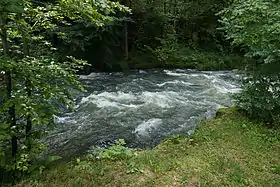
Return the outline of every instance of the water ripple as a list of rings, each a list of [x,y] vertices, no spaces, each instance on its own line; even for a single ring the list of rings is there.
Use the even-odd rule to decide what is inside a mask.
[[[153,70],[133,72],[125,74],[121,73],[93,73],[87,76],[80,76],[81,80],[84,84],[88,92],[86,93],[76,93],[76,107],[73,113],[66,114],[60,117],[55,117],[55,120],[58,124],[57,128],[46,141],[49,146],[49,151],[64,156],[79,154],[94,145],[102,145],[120,138],[124,138],[131,147],[141,148],[152,147],[156,145],[164,138],[179,134],[188,136],[192,134],[198,122],[203,119],[209,119],[213,117],[217,108],[232,106],[232,101],[230,94],[240,91],[241,77],[233,72],[227,71],[212,72],[208,71],[201,72],[194,70],[178,70]]]

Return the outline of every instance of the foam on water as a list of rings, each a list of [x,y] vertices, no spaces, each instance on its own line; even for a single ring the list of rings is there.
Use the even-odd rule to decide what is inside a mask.
[[[162,108],[168,108],[173,107],[176,103],[181,102],[180,99],[180,95],[177,93],[172,91],[156,92],[145,92],[147,91],[143,92],[139,99],[140,100],[144,102],[145,102],[146,105],[151,105],[158,106]]]
[[[183,102],[184,98],[178,94],[179,93],[173,91],[153,92],[151,92],[145,91],[140,94],[136,94],[120,92],[115,92],[117,93],[111,92],[105,92],[98,94],[92,94],[87,97],[82,98],[81,102],[76,106],[80,107],[84,105],[94,104],[96,107],[101,108],[107,108],[109,107],[121,109],[126,108],[136,108],[145,105],[156,105],[160,107],[165,108],[171,107],[178,102]],[[137,105],[132,103],[137,103],[135,102],[139,103]]]
[[[170,84],[179,84],[190,85],[192,84],[187,82],[176,80],[172,81],[169,81],[162,83],[156,85],[160,87]]]
[[[150,133],[151,133],[153,129],[155,129],[160,125],[162,124],[162,120],[160,119],[153,118],[143,122],[137,126],[133,132],[134,133],[138,134],[136,135],[146,136]]]
[[[54,122],[57,123],[76,123],[76,120],[72,119],[70,118],[72,117],[64,117],[54,116]]]
[[[176,71],[176,72],[169,70],[164,70],[164,71],[167,75],[174,76],[181,76],[188,75],[186,73],[182,73],[182,71]]]
[[[59,117],[55,117],[55,122],[58,123],[58,127],[46,140],[49,146],[49,151],[62,156],[79,154],[84,151],[95,145],[102,145],[120,138],[124,138],[131,147],[141,148],[152,147],[158,144],[163,139],[177,134],[181,134],[187,136],[191,135],[194,131],[198,122],[203,119],[209,119],[213,117],[217,108],[228,107],[232,105],[230,94],[240,91],[240,76],[231,71],[223,72],[200,72],[196,70],[178,70],[166,70],[162,71],[158,70],[138,71],[125,74],[121,73],[93,73],[87,76],[80,76],[82,82],[83,82],[88,93],[80,93],[76,94],[76,104],[75,111]]]
[[[135,105],[129,103],[137,98],[131,93],[117,92],[102,92],[104,93],[96,94],[92,94],[86,97],[82,98],[81,102],[76,106],[80,106],[90,104],[94,104],[99,108],[113,107],[116,108],[135,107],[138,107]]]

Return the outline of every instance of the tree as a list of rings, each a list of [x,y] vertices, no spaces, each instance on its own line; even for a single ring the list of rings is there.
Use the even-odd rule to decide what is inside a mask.
[[[44,146],[39,140],[53,124],[53,115],[60,113],[60,106],[64,106],[70,110],[72,105],[71,89],[82,89],[77,77],[76,72],[82,68],[86,63],[85,61],[76,59],[70,56],[64,56],[58,52],[48,38],[55,36],[63,41],[69,40],[68,36],[64,29],[76,23],[88,25],[94,24],[100,27],[103,26],[105,21],[111,20],[110,14],[115,14],[116,10],[123,11],[130,11],[127,7],[123,6],[118,3],[105,0],[101,1],[77,0],[61,0],[56,3],[42,3],[30,0],[0,0],[1,22],[0,28],[2,40],[1,39],[2,47],[0,57],[0,72],[4,72],[6,76],[6,96],[0,110],[4,116],[1,116],[1,129],[5,129],[5,133],[0,136],[1,145],[0,166],[9,170],[24,171],[28,171],[33,162],[37,159],[38,154],[44,149]]]
[[[158,0],[140,0],[138,1],[131,1],[131,7],[133,11],[133,21],[130,25],[130,29],[131,47],[130,51],[133,55],[138,54],[147,56],[151,56],[151,59],[142,59],[142,61],[152,61],[151,67],[157,67],[198,68],[195,63],[197,58],[192,58],[192,56],[198,56],[198,61],[203,60],[199,55],[193,55],[199,51],[204,51],[223,54],[228,52],[229,45],[223,41],[221,32],[215,29],[218,25],[218,16],[215,14],[229,5],[230,1],[218,0],[200,0],[196,1],[190,0],[166,0],[162,1]],[[204,59],[204,64],[210,63],[207,57]],[[220,61],[216,57],[214,61]]]
[[[58,42],[56,46],[63,53],[68,53],[75,54],[77,57],[87,59],[91,66],[87,72],[94,71],[121,71],[128,59],[129,64],[129,68],[141,68],[137,65],[148,64],[142,68],[166,67],[167,66],[172,67],[175,62],[182,68],[185,67],[181,59],[187,59],[190,64],[194,64],[193,60],[189,57],[189,53],[193,53],[193,50],[210,51],[214,53],[227,53],[229,47],[228,43],[223,43],[224,41],[221,35],[222,32],[216,30],[218,23],[218,18],[215,14],[225,7],[229,5],[229,1],[221,0],[201,0],[197,1],[189,0],[122,0],[121,3],[132,8],[131,15],[125,14],[121,12],[109,16],[115,21],[108,24],[101,28],[94,25],[85,25],[81,23],[72,24],[72,27],[67,27],[67,34],[72,38],[65,43]],[[162,55],[159,59],[158,51],[163,51]],[[174,45],[166,48],[169,44],[175,41]],[[169,57],[163,62],[162,57]],[[173,51],[168,52],[171,47]],[[203,60],[208,61],[208,58]]]
[[[279,1],[275,0],[274,1],[262,0],[251,0],[247,1],[239,0],[234,2],[234,4],[219,13],[223,16],[220,21],[223,25],[222,29],[226,31],[228,39],[231,39],[234,45],[240,45],[247,48],[247,55],[251,57],[257,57],[260,62],[266,64],[273,63],[279,61],[280,51],[280,40],[279,36],[280,32],[280,15],[279,8],[280,6]]]
[[[256,117],[266,122],[272,123],[278,121],[280,116],[280,104],[279,100],[280,92],[279,88],[280,84],[279,62],[280,58],[280,11],[279,13],[280,5],[278,0],[269,1],[267,0],[250,0],[246,1],[242,0],[236,0],[231,6],[220,12],[221,17],[222,29],[226,32],[228,40],[231,40],[233,45],[238,45],[244,48],[247,56],[254,59],[257,63],[257,67],[255,67],[254,72],[250,72],[245,81],[243,92],[237,95],[238,106],[247,111],[251,116]]]

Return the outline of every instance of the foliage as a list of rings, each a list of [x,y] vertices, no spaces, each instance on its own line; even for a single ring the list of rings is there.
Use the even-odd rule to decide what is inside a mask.
[[[137,15],[144,12],[147,14],[143,17],[139,24],[141,24],[139,30],[143,33],[139,33],[138,37],[144,34],[145,38],[150,36],[145,34],[146,28],[151,28],[153,25],[154,30],[149,30],[151,35],[157,34],[156,37],[160,38],[165,36],[167,30],[164,29],[169,28],[171,32],[173,27],[178,36],[176,37],[181,41],[179,42],[201,44],[205,42],[209,43],[210,40],[214,41],[217,33],[216,29],[217,21],[216,13],[224,8],[229,4],[227,1],[219,0],[212,0],[208,1],[202,0],[198,1],[184,0],[180,0],[174,1],[170,0],[162,1],[157,0],[153,1],[142,0],[138,1],[132,1],[131,7]],[[153,45],[151,44],[145,44],[148,45]],[[150,21],[150,23],[146,22]]]
[[[133,156],[133,150],[126,147],[125,146],[126,144],[124,140],[122,139],[120,139],[116,141],[115,144],[111,145],[110,147],[106,149],[104,148],[94,148],[89,156],[92,157],[104,158],[107,159],[112,160],[125,159],[129,158]]]
[[[278,122],[279,118],[279,80],[280,40],[279,36],[280,28],[280,14],[279,10],[280,6],[279,1],[255,0],[244,1],[242,0],[237,0],[229,7],[219,13],[222,17],[220,21],[223,25],[222,29],[226,31],[227,37],[228,39],[232,40],[233,45],[239,45],[245,48],[247,53],[245,54],[249,57],[254,58],[259,63],[255,65],[254,70],[245,83],[243,91],[237,95],[237,105],[248,112],[252,116],[267,122]]]
[[[105,168],[103,168],[103,162],[107,160],[113,161],[126,160],[132,159],[136,152],[129,148],[125,147],[126,142],[122,139],[119,139],[112,145],[107,148],[97,147],[93,147],[88,153],[85,158],[80,159],[80,158],[77,159],[77,163],[75,167],[75,170],[80,171],[92,173],[96,173],[96,167],[97,167],[102,171],[98,172],[98,174],[103,176],[105,171],[105,170],[109,170],[111,167],[109,166]],[[136,165],[134,162],[130,162],[132,163],[129,163],[129,170],[126,172],[130,173],[141,172],[141,171]]]
[[[131,10],[127,7],[122,5],[118,2],[114,2],[107,0],[96,1],[84,0],[61,0],[58,9],[59,10],[65,11],[64,13],[72,20],[81,22],[87,26],[94,24],[98,26],[104,26],[105,21],[110,21],[114,19],[109,15],[114,14],[115,14],[117,9],[118,10],[122,12],[128,12]]]
[[[70,19],[77,19],[71,25],[59,28],[63,31],[65,37],[61,40],[62,39],[57,39],[54,43],[60,52],[64,54],[69,55],[75,54],[75,58],[81,58],[88,61],[92,67],[87,66],[88,69],[97,68],[104,70],[108,66],[113,65],[115,60],[111,62],[111,58],[115,59],[115,56],[119,56],[121,48],[119,46],[119,42],[115,39],[119,37],[120,33],[118,30],[123,21],[126,14],[130,14],[131,10],[127,7],[122,5],[119,3],[106,0],[100,1],[92,1],[92,3],[94,4],[87,4],[93,12],[89,13],[85,8],[85,4],[91,2],[91,1],[86,0],[82,1],[75,1],[74,6],[71,1],[63,1],[63,7],[67,6],[66,7],[66,15],[70,14]],[[112,56],[112,49],[119,51]],[[72,11],[73,7],[76,11]],[[93,24],[91,20],[94,20]],[[124,56],[121,54],[122,58]]]
[[[184,68],[204,70],[219,70],[238,69],[242,69],[248,63],[246,58],[236,54],[229,54],[221,52],[212,52],[201,49],[195,48],[191,48],[177,43],[171,40],[167,40],[168,36],[166,39],[160,40],[162,45],[154,50],[150,49],[158,59],[161,63],[161,66],[165,68]]]
[[[17,153],[15,160],[10,163],[6,162],[3,166],[10,170],[27,171],[31,163],[44,148],[37,140],[44,134],[36,126],[44,126],[53,124],[53,114],[59,112],[57,106],[53,103],[56,101],[69,107],[71,106],[71,97],[67,88],[70,86],[80,86],[74,74],[76,70],[83,66],[84,62],[71,59],[67,62],[61,63],[56,55],[55,50],[48,42],[44,40],[44,35],[35,34],[40,29],[52,30],[55,26],[52,22],[52,16],[56,16],[56,13],[50,16],[46,15],[43,19],[40,15],[47,9],[38,7],[33,8],[31,3],[26,2],[25,7],[25,11],[20,15],[12,14],[8,14],[9,21],[7,22],[8,28],[7,36],[11,49],[17,49],[8,53],[9,56],[2,55],[1,60],[0,69],[5,71],[6,73],[11,72],[12,89],[10,94],[12,94],[11,98],[6,98],[4,103],[1,107],[1,112],[6,113],[12,108],[16,111],[15,116],[18,123],[11,125],[11,130],[12,136],[17,137],[17,141],[20,146],[18,150],[12,147]],[[5,147],[4,152],[8,153],[10,147]],[[35,20],[30,19],[35,15]],[[5,32],[3,28],[1,32]],[[8,117],[5,121],[9,121]]]
[[[24,11],[22,4],[23,4],[23,1],[19,0],[1,0],[0,3],[0,11],[3,12],[15,12],[20,13]]]
[[[247,55],[253,57],[258,57],[262,61],[266,63],[271,63],[279,60],[280,52],[279,38],[280,30],[280,16],[279,9],[280,5],[278,0],[271,1],[263,0],[251,0],[247,1],[239,0],[234,2],[234,4],[219,13],[222,15],[221,23],[223,23],[223,27],[222,29],[226,31],[228,39],[232,39],[233,44],[240,45],[244,46],[249,48]]]
[[[229,2],[222,0],[202,0],[198,1],[186,0],[167,0],[163,1],[155,0],[124,0],[120,2],[132,9],[130,14],[117,13],[109,23],[101,29],[93,25],[89,25],[78,22],[68,29],[67,32],[71,39],[64,43],[58,42],[57,47],[62,53],[69,54],[75,54],[76,57],[86,59],[92,65],[86,69],[85,73],[92,71],[122,71],[122,63],[128,63],[131,69],[140,67],[145,68],[172,68],[177,55],[176,51],[182,46],[188,48],[209,52],[227,54],[232,51],[228,43],[223,39],[222,32],[216,30],[218,24],[218,18],[215,14],[220,10],[228,6]],[[129,56],[128,61],[125,57],[125,48],[126,44],[125,29],[125,23],[127,24],[128,38],[127,44],[129,52]],[[177,63],[175,67],[185,68],[184,63]],[[195,68],[199,67],[194,64]],[[181,59],[180,55],[177,59]],[[216,67],[211,69],[217,69]]]
[[[207,1],[184,1],[180,0],[176,1],[143,1],[132,1],[132,9],[135,14],[131,17],[135,22],[131,23],[131,27],[137,31],[132,30],[133,40],[131,46],[131,67],[156,68],[191,68],[211,70],[228,69],[232,69],[236,67],[242,68],[242,63],[234,61],[239,54],[228,55],[233,52],[229,45],[223,38],[222,32],[215,29],[218,25],[218,19],[216,13],[229,5],[229,2],[217,0]],[[151,58],[142,58],[143,53]],[[240,56],[238,61],[244,61]],[[149,61],[148,63],[142,61]]]
[[[269,123],[274,123],[277,125],[280,119],[279,113],[280,115],[279,90],[279,76],[266,76],[256,77],[256,76],[246,79],[245,85],[241,93],[235,95],[236,101],[237,99],[237,104],[240,108],[245,110],[249,115],[256,119]]]
[[[110,19],[110,14],[114,13],[115,9],[122,11],[129,11],[129,9],[115,2],[105,1],[93,4],[89,1],[74,1],[62,0],[57,3],[49,4],[24,0],[26,1],[17,0],[11,1],[1,0],[1,21],[0,26],[1,30],[2,44],[0,59],[0,71],[5,74],[6,86],[4,101],[0,108],[1,114],[1,128],[0,141],[1,145],[0,156],[0,167],[9,170],[23,172],[34,170],[39,155],[45,148],[40,139],[54,124],[53,115],[61,113],[61,105],[70,110],[72,109],[72,102],[71,89],[82,89],[76,74],[86,63],[71,56],[65,56],[59,53],[49,38],[54,35],[61,40],[68,40],[68,35],[61,29],[69,27],[77,22],[102,26],[104,21]]]
[[[97,166],[100,170],[101,171],[96,174],[103,176],[105,171],[112,169],[110,168],[112,167],[108,166],[104,168],[103,163],[104,161],[109,160],[113,161],[128,160],[132,159],[135,155],[135,151],[129,148],[125,147],[126,142],[122,139],[119,139],[112,145],[107,148],[95,147],[94,146],[92,150],[90,150],[86,157],[82,159],[78,158],[77,161],[77,165],[75,166],[75,170],[80,171],[92,173],[96,173],[96,168]],[[132,160],[133,161],[129,161],[127,173],[131,173],[142,172],[141,167],[139,166]]]
[[[179,48],[179,44],[178,44],[176,32],[175,33],[174,27],[171,26],[171,27],[165,29],[166,36],[164,39],[160,38],[158,38],[159,41],[161,45],[154,50],[151,48],[152,51],[158,59],[161,62],[165,64],[172,59],[169,58],[175,57],[176,59],[176,55],[174,55]]]
[[[273,168],[273,169],[275,173],[280,174],[280,165],[276,166]]]

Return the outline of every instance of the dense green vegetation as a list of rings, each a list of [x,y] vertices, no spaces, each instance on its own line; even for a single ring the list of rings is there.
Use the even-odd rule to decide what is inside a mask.
[[[223,38],[223,33],[216,29],[219,26],[217,13],[221,10],[229,5],[229,1],[219,0],[202,0],[198,1],[174,0],[168,0],[164,1],[158,0],[140,0],[138,1],[128,0],[119,1],[133,10],[130,15],[119,15],[113,23],[100,29],[95,26],[87,27],[81,25],[77,25],[68,31],[71,33],[71,41],[65,45],[60,46],[63,51],[67,50],[71,54],[77,54],[78,57],[85,58],[91,66],[88,70],[119,71],[134,68],[142,69],[151,68],[179,68],[218,69],[232,69],[244,66],[243,60],[239,55],[239,51],[231,47],[228,41]]]
[[[42,174],[38,174],[33,176],[26,181],[22,181],[21,186],[38,186],[42,187],[61,186],[276,186],[280,186],[280,136],[279,132],[266,129],[262,124],[251,121],[242,115],[235,109],[226,109],[218,111],[217,119],[202,122],[200,127],[191,139],[177,137],[165,141],[152,150],[137,151],[129,150],[117,145],[115,145],[102,153],[103,157],[98,159],[91,155],[91,154],[81,160],[77,159],[70,163],[57,166],[46,171]]]
[[[78,1],[64,0],[51,4],[47,4],[39,2],[15,0],[0,0],[1,10],[0,19],[1,39],[2,49],[1,47],[0,66],[1,72],[5,80],[3,91],[4,99],[1,93],[1,107],[0,140],[1,144],[0,159],[0,169],[4,171],[5,175],[1,173],[5,180],[12,178],[14,182],[17,177],[24,173],[40,168],[40,165],[36,165],[39,155],[46,147],[39,141],[54,124],[53,115],[60,112],[60,105],[71,110],[72,104],[71,89],[83,89],[78,81],[76,73],[87,63],[83,60],[79,60],[72,56],[68,56],[60,53],[50,41],[49,38],[56,36],[61,42],[70,38],[64,30],[77,22],[81,22],[85,25],[93,25],[102,26],[105,20],[110,20],[109,14],[113,14],[117,11],[129,12],[129,9],[115,2],[105,1],[106,7],[102,8],[102,4],[99,3],[91,4],[87,1]],[[55,157],[47,158],[53,160]]]
[[[246,56],[256,60],[253,72],[249,72],[245,81],[244,79],[244,90],[237,96],[238,106],[246,111],[251,117],[279,126],[280,103],[279,102],[279,76],[280,44],[280,40],[279,36],[280,32],[280,13],[279,11],[280,5],[279,1],[253,0],[248,1],[245,2],[241,0],[240,1],[236,1],[229,7],[220,12],[222,16],[221,22],[223,25],[222,29],[226,31],[226,36],[231,39],[233,44],[241,46],[246,49]]]
[[[47,1],[35,0],[0,0],[0,33],[1,37],[0,60],[0,168],[1,184],[18,181],[27,176],[33,176],[21,184],[28,186],[67,186],[71,185],[84,186],[108,185],[115,186],[127,184],[158,186],[167,185],[179,186],[185,184],[207,186],[280,186],[279,173],[280,168],[279,153],[279,128],[280,106],[279,98],[280,22],[280,4],[278,0],[237,0],[232,2],[221,0],[129,0],[117,2],[106,0],[93,1],[89,0],[51,0]],[[58,159],[55,155],[47,158],[38,157],[46,147],[40,139],[54,126],[53,115],[59,114],[62,107],[68,110],[72,108],[71,89],[83,89],[77,78],[78,73],[96,71],[117,71],[135,68],[193,68],[213,70],[243,68],[248,69],[243,91],[235,96],[237,105],[250,120],[236,111],[227,112],[214,120],[202,123],[202,127],[195,133],[193,139],[175,138],[160,144],[156,149],[143,151],[133,151],[124,147],[122,140],[108,150],[99,150],[102,159],[90,158],[83,158],[76,163],[58,166],[42,173],[49,163]]]

